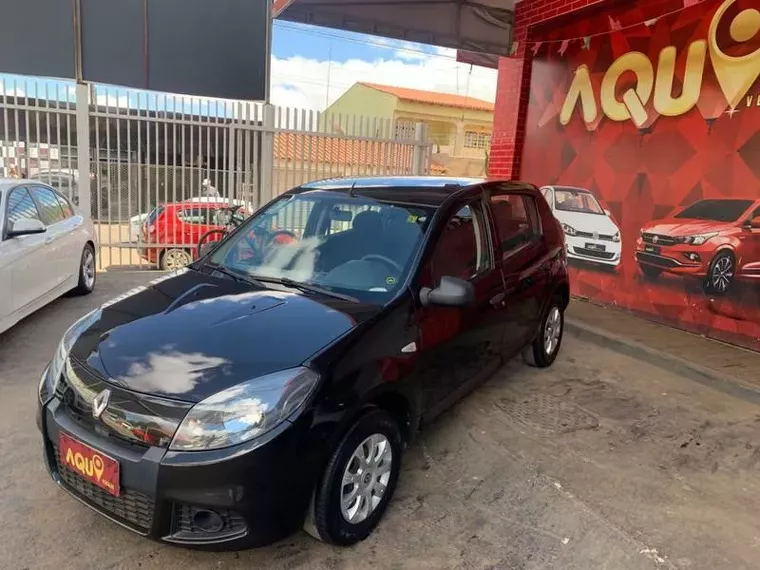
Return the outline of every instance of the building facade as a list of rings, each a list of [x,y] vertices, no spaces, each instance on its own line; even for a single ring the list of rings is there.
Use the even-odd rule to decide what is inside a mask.
[[[341,116],[370,115],[378,120],[378,125],[383,125],[386,120],[392,125],[392,137],[399,140],[414,140],[417,123],[424,123],[432,148],[432,161],[451,175],[477,175],[484,174],[492,132],[494,105],[490,102],[464,96],[366,83],[357,83],[349,89],[324,112],[322,121],[329,121],[328,129],[332,132],[350,130],[351,126],[340,120]]]
[[[575,294],[600,303],[623,307],[664,323],[760,350],[760,5],[757,0],[640,0],[625,2],[606,0],[523,0],[516,5],[514,57],[500,59],[490,166],[490,175],[523,179],[542,187],[566,233]]]

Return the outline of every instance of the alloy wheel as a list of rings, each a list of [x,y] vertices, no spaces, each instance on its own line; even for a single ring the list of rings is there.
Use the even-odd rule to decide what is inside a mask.
[[[546,320],[544,332],[544,349],[548,357],[551,356],[554,352],[559,344],[562,328],[562,320],[559,308],[555,306],[551,310],[548,315]]]
[[[711,276],[711,284],[714,290],[722,293],[727,290],[733,278],[734,272],[734,267],[732,258],[728,255],[725,255],[718,259],[713,268]]]
[[[375,511],[382,501],[387,489],[391,474],[393,455],[391,445],[386,435],[376,433],[365,439],[354,451],[346,466],[342,479],[340,499],[341,514],[346,521],[352,524],[358,524],[364,521]]]
[[[81,267],[83,282],[87,289],[92,289],[95,281],[95,261],[93,252],[88,247],[84,253],[82,264],[82,269]]]
[[[184,268],[191,263],[192,259],[188,253],[182,250],[175,249],[167,251],[164,255],[164,265],[167,270],[172,271]]]

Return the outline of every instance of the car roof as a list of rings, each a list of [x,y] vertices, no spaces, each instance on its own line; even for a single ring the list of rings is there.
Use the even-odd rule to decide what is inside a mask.
[[[0,192],[2,192],[13,188],[17,186],[22,186],[26,184],[40,185],[47,186],[47,185],[44,181],[27,179],[7,178],[0,178]]]
[[[591,190],[584,188],[566,185],[548,185],[543,188],[551,188],[557,190],[564,190],[577,191],[577,192],[593,194]]]
[[[333,192],[346,193],[350,191],[355,194],[382,201],[435,206],[439,206],[452,194],[459,191],[486,182],[483,178],[425,176],[377,176],[375,177],[356,177],[334,178],[306,183],[295,189],[293,193],[316,192]]]

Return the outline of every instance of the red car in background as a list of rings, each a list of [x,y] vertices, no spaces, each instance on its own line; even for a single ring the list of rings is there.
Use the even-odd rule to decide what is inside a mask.
[[[193,261],[197,244],[203,234],[211,230],[225,230],[225,222],[219,219],[219,212],[229,206],[228,202],[191,202],[171,203],[158,206],[150,214],[142,228],[141,242],[145,245],[139,250],[141,257],[165,270],[174,270],[185,266]]]
[[[722,294],[726,292],[734,279],[760,279],[760,199],[709,199],[697,201],[674,215],[664,219],[650,222],[642,228],[637,244],[636,258],[642,272],[646,277],[655,278],[663,271],[679,275],[687,275],[702,279],[705,291],[709,293]]]

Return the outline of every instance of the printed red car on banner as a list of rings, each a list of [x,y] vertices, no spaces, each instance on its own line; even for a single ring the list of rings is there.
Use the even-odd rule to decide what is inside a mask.
[[[702,278],[705,290],[710,293],[724,294],[735,278],[760,278],[760,200],[746,199],[713,199],[698,201],[672,216],[661,220],[651,222],[643,227],[637,243],[636,258],[644,275],[650,277],[657,277],[663,271]]]

